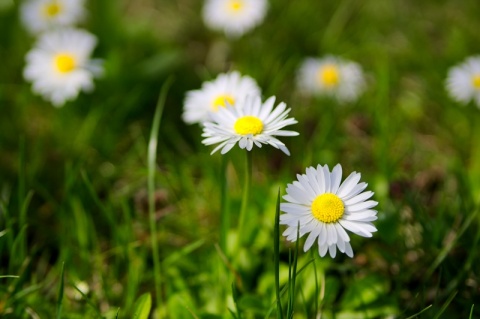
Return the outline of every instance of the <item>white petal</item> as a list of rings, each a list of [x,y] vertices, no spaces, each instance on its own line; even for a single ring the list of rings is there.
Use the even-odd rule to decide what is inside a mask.
[[[350,243],[349,242],[345,242],[345,254],[350,257],[353,258],[353,251]]]
[[[332,224],[326,224],[327,236],[327,244],[330,245],[335,244],[337,240],[337,233],[334,225]]]
[[[323,173],[325,177],[324,179],[325,187],[325,193],[330,193],[331,191],[330,183],[331,179],[330,174],[331,176],[331,174],[327,165],[326,164],[323,168]]]
[[[347,206],[347,210],[350,212],[355,212],[360,211],[374,207],[379,203],[370,199],[369,201],[363,202],[356,204]]]
[[[374,195],[374,193],[370,191],[368,191],[355,196],[348,200],[344,202],[346,206],[347,205],[352,205],[366,200],[370,198]]]
[[[320,228],[321,228],[318,241],[319,245],[326,245],[327,241],[327,234],[326,225],[324,223],[320,223]]]
[[[336,254],[336,244],[333,244],[328,247],[331,258],[335,258]]]
[[[331,181],[330,188],[331,186],[330,192],[334,194],[338,191],[339,186],[341,182],[342,174],[342,168],[340,164],[338,164],[333,168],[331,176]]]
[[[320,233],[321,229],[320,227],[316,227],[316,228],[312,230],[306,240],[304,246],[304,250],[305,252],[310,249],[313,244],[318,237],[319,233]]]
[[[319,243],[319,254],[322,258],[323,257],[325,256],[327,251],[328,251],[328,245],[325,244],[321,245]]]
[[[352,172],[344,181],[339,188],[336,194],[340,197],[343,198],[350,193],[353,188],[357,185],[360,180],[361,176],[361,174],[354,172]]]

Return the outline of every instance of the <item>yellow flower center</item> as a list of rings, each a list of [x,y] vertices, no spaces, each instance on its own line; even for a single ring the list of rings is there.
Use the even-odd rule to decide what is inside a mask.
[[[249,135],[247,134],[255,135],[260,134],[263,130],[263,125],[262,121],[258,118],[254,116],[245,116],[240,118],[236,121],[234,125],[234,129],[237,134],[244,135]]]
[[[74,56],[70,54],[64,53],[58,53],[54,58],[54,64],[57,71],[63,74],[68,73],[75,69],[76,67],[76,62]]]
[[[216,111],[221,107],[226,107],[227,103],[230,105],[234,105],[235,100],[232,96],[227,94],[222,94],[224,95],[220,95],[215,98],[212,103],[212,108],[215,112]]]
[[[339,74],[338,69],[335,65],[331,64],[323,66],[320,70],[318,76],[321,83],[325,86],[330,87],[334,87],[338,85],[339,81]]]
[[[332,223],[336,222],[343,216],[345,208],[343,202],[337,195],[330,193],[325,193],[316,197],[311,206],[312,213],[315,218],[320,221],[326,223]]]
[[[229,9],[234,12],[238,12],[243,9],[244,5],[243,1],[239,0],[231,0],[229,3]]]
[[[52,1],[44,5],[43,9],[43,13],[45,17],[51,18],[59,14],[62,8],[60,4],[56,1]]]
[[[477,74],[472,77],[472,83],[475,89],[480,90],[480,74]]]

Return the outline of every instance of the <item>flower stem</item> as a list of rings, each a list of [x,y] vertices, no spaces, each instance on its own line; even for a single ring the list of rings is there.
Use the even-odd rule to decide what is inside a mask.
[[[222,156],[221,159],[221,200],[220,204],[221,208],[220,215],[221,222],[220,239],[220,247],[224,254],[228,256],[227,245],[228,233],[230,226],[230,212],[228,202],[229,202],[228,193],[228,185],[227,172],[228,160],[227,156]]]
[[[248,203],[250,196],[251,181],[252,171],[252,151],[246,151],[246,156],[244,178],[244,182],[243,189],[242,200],[239,219],[237,238],[237,249],[240,249],[240,244],[244,243],[246,238],[249,238],[245,234],[245,225],[247,218]]]

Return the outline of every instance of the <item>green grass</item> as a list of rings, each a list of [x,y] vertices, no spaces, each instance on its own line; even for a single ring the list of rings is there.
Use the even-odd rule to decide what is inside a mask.
[[[1,318],[147,318],[189,318],[291,318],[336,318],[480,318],[480,307],[473,305],[478,296],[480,181],[480,110],[473,105],[461,106],[451,100],[443,89],[448,68],[480,52],[480,5],[477,0],[409,1],[393,0],[271,1],[268,15],[264,24],[235,41],[205,28],[200,15],[201,1],[88,1],[88,19],[82,26],[100,38],[94,56],[104,60],[107,75],[96,82],[96,90],[57,110],[34,94],[22,77],[24,57],[34,42],[17,20],[19,1],[0,1],[0,108],[0,312]],[[298,248],[280,236],[285,227],[275,225],[278,194],[310,165],[342,163],[345,173],[360,171],[379,204],[378,232],[371,239],[352,235],[353,259],[339,253],[335,259],[304,251],[302,238]],[[282,139],[291,151],[290,158],[274,148],[253,149],[250,167],[245,165],[245,155],[237,147],[223,157],[201,144],[201,128],[184,124],[180,118],[185,92],[231,68],[256,78],[265,98],[274,95],[287,103],[299,124],[290,127],[301,135]],[[360,63],[368,76],[368,89],[357,102],[342,106],[328,99],[306,98],[295,90],[294,73],[304,57],[336,54]],[[161,122],[155,117],[160,90],[169,78],[175,78],[165,96]],[[250,190],[244,195],[244,178],[251,168]],[[148,148],[157,136],[156,148]],[[288,264],[297,262],[297,272]]]

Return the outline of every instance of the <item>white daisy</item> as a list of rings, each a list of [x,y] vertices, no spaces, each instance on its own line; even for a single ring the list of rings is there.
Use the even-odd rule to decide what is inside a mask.
[[[366,182],[359,183],[361,177],[360,173],[353,172],[341,184],[342,172],[341,164],[337,164],[330,173],[328,165],[306,168],[306,174],[297,175],[297,181],[287,185],[286,194],[283,198],[289,203],[281,203],[280,208],[285,214],[280,215],[280,224],[289,226],[283,233],[287,240],[294,242],[297,238],[297,230],[299,225],[299,237],[309,233],[304,246],[305,252],[317,241],[320,256],[324,257],[328,249],[331,257],[335,257],[337,247],[342,253],[346,253],[350,257],[354,257],[349,236],[345,229],[364,237],[372,237],[372,233],[377,230],[370,222],[377,219],[377,211],[372,209],[379,203],[372,200],[366,200],[372,197],[374,193],[370,191],[363,192],[367,186]]]
[[[200,123],[207,120],[211,111],[216,112],[220,108],[224,107],[228,104],[235,105],[238,100],[248,95],[253,96],[260,96],[260,90],[255,80],[248,76],[243,76],[238,72],[233,72],[219,75],[215,80],[203,83],[201,90],[195,90],[187,92],[186,98],[184,104],[183,120],[187,123]]]
[[[95,46],[97,41],[95,36],[85,31],[69,29],[50,32],[43,34],[39,39],[35,47],[27,54],[26,58],[27,64],[24,70],[24,77],[29,81],[33,82],[33,91],[41,95],[46,99],[50,101],[56,106],[61,106],[68,100],[75,99],[80,91],[90,91],[94,89],[93,77],[102,74],[102,68],[99,60],[90,60],[90,56]]]
[[[229,105],[225,108],[220,108],[217,113],[212,113],[212,121],[204,122],[203,135],[206,138],[202,141],[205,145],[220,144],[210,153],[212,154],[221,148],[221,154],[227,153],[237,142],[242,149],[252,150],[254,144],[260,148],[264,144],[268,144],[278,149],[282,150],[285,154],[290,155],[289,151],[283,143],[273,136],[297,136],[298,132],[281,130],[286,126],[298,123],[294,118],[286,118],[291,110],[286,108],[286,104],[282,102],[274,109],[275,97],[271,97],[262,103],[260,97],[254,97],[248,96],[241,100],[233,107]]]
[[[363,73],[361,67],[356,63],[333,56],[328,56],[321,58],[307,58],[302,64],[299,69],[297,77],[297,85],[300,91],[309,94],[330,96],[335,98],[341,102],[350,102],[356,100],[360,94],[364,91],[366,85]]]
[[[480,109],[480,56],[468,57],[463,63],[454,67],[449,70],[446,82],[446,86],[449,93],[452,98],[457,101],[466,104],[472,100],[473,100]]]
[[[203,18],[206,25],[212,29],[222,31],[229,37],[238,37],[250,30],[261,23],[265,17],[268,5],[267,0],[206,0],[203,10]]]
[[[21,8],[21,19],[26,28],[32,33],[35,34],[57,27],[61,27],[72,26],[81,20],[85,14],[84,5],[84,0],[29,0],[24,2]]]

